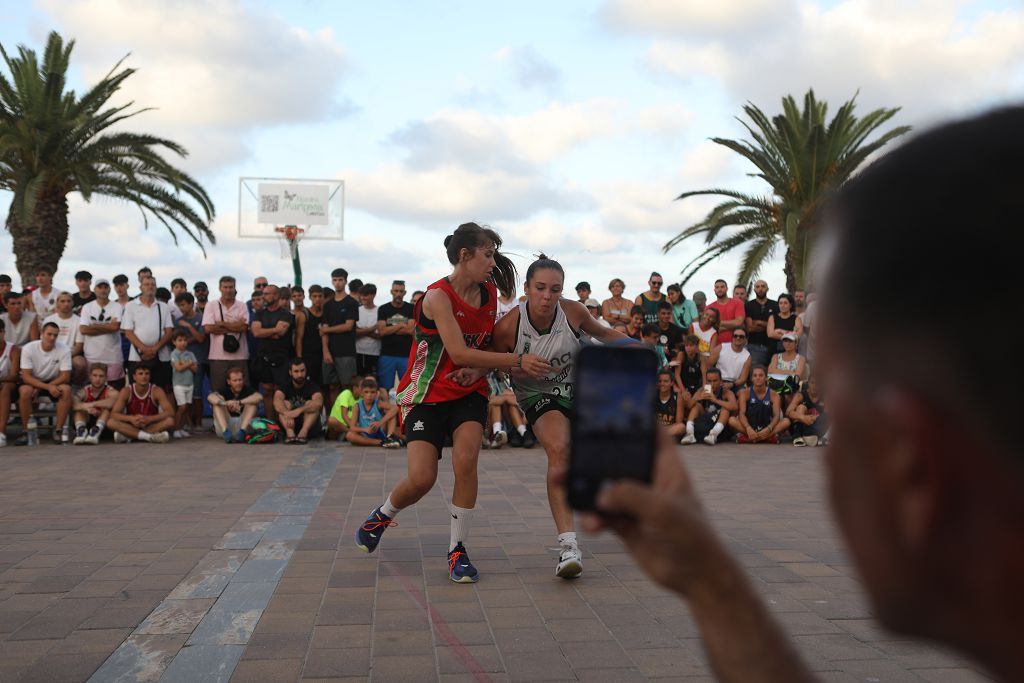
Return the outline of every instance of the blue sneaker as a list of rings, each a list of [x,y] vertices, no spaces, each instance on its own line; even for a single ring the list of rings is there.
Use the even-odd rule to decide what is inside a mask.
[[[357,547],[368,553],[372,553],[376,548],[380,541],[381,536],[387,527],[398,525],[391,518],[381,512],[381,508],[379,506],[370,514],[365,522],[356,532],[355,538]]]
[[[225,444],[231,444],[233,441],[233,433],[229,430],[225,430],[222,435],[224,440]]]
[[[475,567],[471,563],[465,548],[461,542],[448,554],[451,581],[461,583],[470,583],[475,582],[479,579],[479,574]]]

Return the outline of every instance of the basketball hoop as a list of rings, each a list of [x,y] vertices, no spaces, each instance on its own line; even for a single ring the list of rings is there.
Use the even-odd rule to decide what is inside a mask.
[[[290,258],[296,260],[298,253],[298,246],[305,232],[305,229],[292,225],[286,226],[277,226],[273,229],[277,234],[281,249],[281,258]]]

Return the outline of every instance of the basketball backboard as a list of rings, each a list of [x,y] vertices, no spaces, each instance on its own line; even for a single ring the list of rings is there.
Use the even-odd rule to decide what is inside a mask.
[[[281,235],[274,229],[284,225],[294,225],[303,229],[302,240],[343,240],[344,181],[336,179],[302,179],[242,177],[239,182],[238,238],[278,239]]]

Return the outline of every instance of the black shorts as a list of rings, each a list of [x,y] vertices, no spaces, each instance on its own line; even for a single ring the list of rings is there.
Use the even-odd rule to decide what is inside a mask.
[[[531,402],[533,404],[520,403],[520,407],[523,411],[530,426],[534,426],[539,418],[548,412],[555,411],[562,413],[567,419],[571,419],[571,409],[563,399],[549,395],[545,395]]]
[[[403,421],[407,442],[426,441],[437,448],[439,460],[447,436],[453,436],[457,428],[467,422],[477,422],[482,426],[486,425],[488,399],[475,392],[464,397],[450,401],[418,404],[411,409]]]
[[[290,380],[288,369],[289,360],[286,356],[278,355],[260,355],[252,360],[253,376],[258,383],[279,386],[286,386]]]

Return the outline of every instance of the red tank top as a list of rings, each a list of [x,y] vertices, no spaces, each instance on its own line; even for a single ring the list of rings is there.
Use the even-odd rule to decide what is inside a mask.
[[[102,388],[97,391],[91,384],[85,385],[84,394],[85,402],[88,403],[94,402],[106,399],[110,388],[110,384],[105,384]]]
[[[127,405],[127,414],[134,416],[147,416],[156,415],[159,411],[159,406],[152,397],[153,388],[152,384],[148,385],[148,390],[146,394],[142,396],[137,395],[134,382],[129,386],[131,395]]]
[[[414,311],[416,326],[413,345],[410,352],[408,369],[397,388],[397,401],[404,414],[415,405],[422,403],[435,403],[455,400],[477,392],[487,397],[490,389],[484,377],[471,386],[462,386],[448,379],[447,375],[459,369],[445,349],[434,322],[423,316],[421,311],[422,299],[417,304]],[[488,281],[482,285],[483,304],[478,308],[471,306],[460,298],[452,288],[446,277],[430,285],[427,290],[440,289],[448,296],[456,319],[468,348],[479,349],[489,347],[495,322],[497,306],[497,292],[494,284]]]

